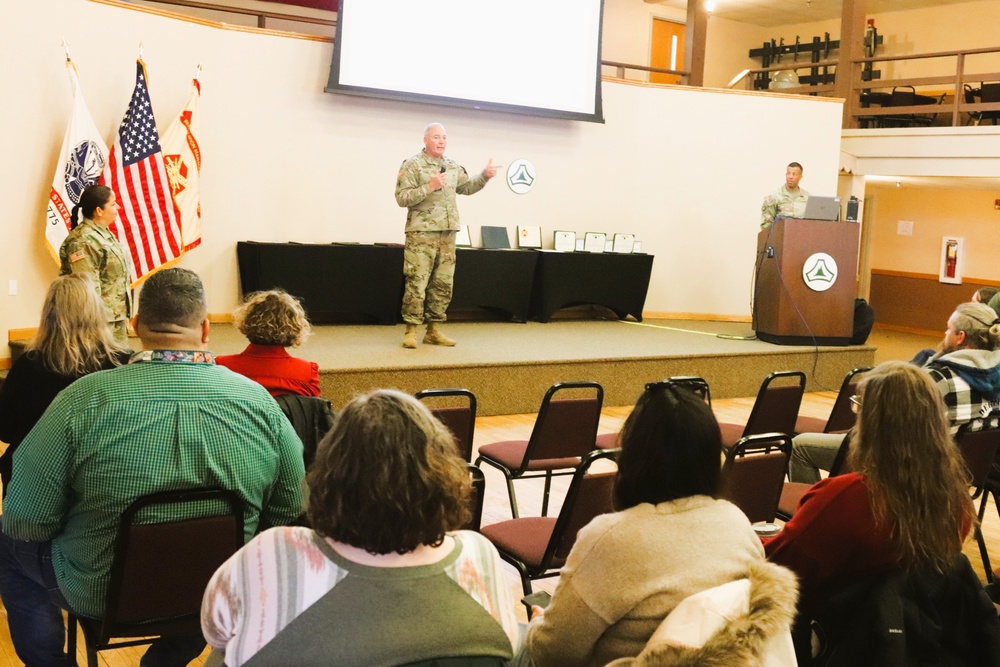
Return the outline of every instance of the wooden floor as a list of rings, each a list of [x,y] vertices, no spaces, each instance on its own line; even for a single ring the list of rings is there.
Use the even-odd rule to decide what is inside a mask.
[[[475,447],[500,440],[527,439],[534,422],[535,414],[481,417],[477,419]],[[875,332],[871,342],[879,346],[876,362],[888,359],[909,359],[920,348],[933,346],[936,340],[918,336]],[[489,524],[511,518],[503,477],[499,472],[485,466],[487,485],[483,524]],[[519,506],[523,516],[537,515],[540,510],[542,493],[542,480],[523,480],[515,482]],[[747,419],[752,407],[753,397],[714,400],[713,405],[720,421],[737,422]],[[1000,566],[1000,518],[991,498],[983,529],[989,551]],[[826,419],[836,396],[832,391],[807,394],[803,402],[801,414]],[[137,667],[144,647],[102,652],[99,656],[100,665],[110,667]],[[600,428],[602,432],[617,432],[631,410],[630,406],[604,408]],[[12,648],[6,622],[0,624],[0,667],[21,665]],[[554,479],[550,515],[557,513],[568,483],[568,477]],[[986,580],[975,542],[970,540],[965,547],[965,551],[981,579]],[[518,600],[521,596],[519,580],[513,568],[507,567],[509,582]],[[534,589],[554,590],[558,578],[536,581]],[[190,664],[202,665],[207,652]],[[86,664],[82,650],[78,658],[79,664]],[[524,621],[523,607],[518,605],[518,613]]]

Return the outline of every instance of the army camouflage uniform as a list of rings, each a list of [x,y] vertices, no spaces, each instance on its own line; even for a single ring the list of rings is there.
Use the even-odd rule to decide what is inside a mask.
[[[803,188],[799,187],[797,192],[793,194],[788,190],[786,185],[782,185],[779,189],[765,198],[762,207],[761,229],[766,229],[772,224],[776,217],[785,217],[800,218],[804,216],[806,204],[810,193]]]
[[[60,248],[61,275],[74,274],[87,274],[92,278],[105,306],[108,321],[114,330],[116,338],[127,343],[127,322],[132,310],[129,273],[130,259],[126,251],[110,230],[85,218],[67,237]]]
[[[481,190],[489,179],[483,172],[471,179],[465,169],[447,157],[436,159],[422,151],[402,163],[397,179],[395,195],[399,206],[408,208],[404,257],[405,288],[402,306],[402,318],[408,324],[418,325],[427,322],[443,322],[451,299],[455,265],[455,241],[459,223],[456,194],[471,195]],[[446,184],[440,190],[430,191],[428,182],[441,171],[442,166],[446,167]]]

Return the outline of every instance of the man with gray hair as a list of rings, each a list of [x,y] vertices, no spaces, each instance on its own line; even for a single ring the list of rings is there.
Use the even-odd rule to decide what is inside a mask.
[[[420,324],[428,323],[423,343],[454,347],[455,342],[440,332],[438,325],[446,319],[446,311],[452,295],[456,253],[456,235],[460,228],[456,194],[471,195],[481,190],[496,173],[498,168],[490,159],[482,172],[471,179],[463,167],[444,155],[447,143],[445,128],[439,123],[431,123],[424,130],[424,147],[419,153],[403,162],[397,177],[395,195],[398,206],[408,208],[404,257],[405,288],[402,305],[402,316],[406,325],[403,347],[409,349],[417,348],[416,332]]]
[[[154,274],[144,282],[139,310],[133,322],[144,348],[126,366],[85,376],[60,393],[18,449],[13,461],[13,482],[4,503],[0,539],[0,589],[16,654],[29,666],[68,665],[63,648],[65,633],[61,608],[85,617],[102,617],[114,539],[122,511],[137,498],[154,492],[209,486],[235,490],[243,500],[245,539],[270,526],[287,524],[302,515],[304,468],[301,443],[281,410],[263,387],[216,364],[207,348],[210,327],[204,289],[196,273],[174,267]],[[154,642],[140,661],[144,667],[188,664],[206,645],[200,636]]]
[[[995,311],[985,304],[970,302],[959,305],[948,320],[947,329],[939,351],[922,367],[930,374],[946,405],[953,435],[962,425],[969,424],[969,430],[980,430],[983,425],[978,420],[1000,405],[1000,319]],[[820,479],[819,470],[830,470],[844,436],[837,434],[802,433],[794,438],[788,478],[793,482],[814,483]]]

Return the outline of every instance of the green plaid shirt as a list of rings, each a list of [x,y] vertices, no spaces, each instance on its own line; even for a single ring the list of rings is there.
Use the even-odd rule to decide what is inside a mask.
[[[136,497],[153,492],[200,486],[217,486],[237,491],[244,500],[246,539],[265,528],[289,523],[302,512],[304,468],[301,443],[278,405],[261,386],[214,363],[133,360],[130,365],[85,376],[60,393],[15,453],[11,488],[3,505],[3,531],[13,539],[29,541],[52,541],[53,564],[61,592],[76,612],[90,616],[101,616],[117,526],[121,513]]]

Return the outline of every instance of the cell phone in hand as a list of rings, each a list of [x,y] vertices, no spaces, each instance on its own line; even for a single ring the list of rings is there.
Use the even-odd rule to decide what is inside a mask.
[[[548,606],[551,601],[551,594],[546,591],[542,590],[526,596],[521,599],[521,602],[529,607],[533,605],[536,605],[544,608]]]

